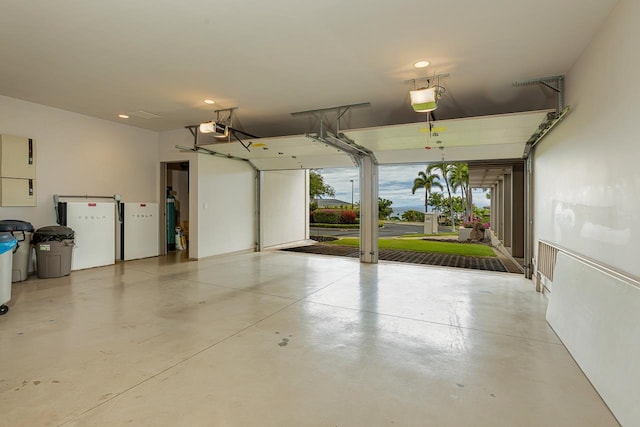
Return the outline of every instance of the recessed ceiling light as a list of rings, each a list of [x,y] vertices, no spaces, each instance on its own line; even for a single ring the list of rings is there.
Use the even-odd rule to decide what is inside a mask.
[[[215,101],[210,99],[206,99],[205,98],[204,103],[209,104],[214,104],[215,102]]]
[[[124,114],[119,114],[118,117],[124,119],[128,119],[129,117],[128,115]]]
[[[424,68],[431,64],[430,63],[429,61],[423,60],[425,61],[420,61],[415,63],[414,66],[416,68]]]

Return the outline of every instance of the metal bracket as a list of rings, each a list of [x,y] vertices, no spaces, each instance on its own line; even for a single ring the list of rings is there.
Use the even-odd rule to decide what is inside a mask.
[[[563,111],[565,107],[564,102],[564,85],[565,75],[556,75],[558,76],[553,76],[517,82],[512,83],[514,87],[519,87],[535,85],[542,85],[553,90],[557,96],[556,117],[559,117]],[[550,83],[555,83],[555,86],[554,86]]]
[[[447,90],[442,86],[440,84],[440,79],[449,77],[450,73],[441,74],[425,77],[421,77],[413,79],[405,80],[405,83],[411,83],[414,85],[414,89],[416,89],[416,83],[420,81],[424,80],[427,87],[436,87],[441,94]]]
[[[243,135],[252,138],[258,139],[259,137],[229,126],[228,125],[229,135],[228,142],[232,142],[230,139],[232,135],[249,153],[250,151],[249,147],[253,144],[253,141],[246,142],[241,139],[239,135]],[[189,125],[184,128],[188,129],[194,138],[194,148],[198,148],[198,135],[200,134],[198,125]],[[232,111],[238,107],[234,107],[234,108],[222,110],[218,110],[215,112],[228,111]]]
[[[552,113],[548,113],[548,117],[542,122],[526,143],[523,155],[523,159],[527,159],[530,153],[534,146],[540,142],[550,131],[554,127],[569,113],[571,107],[567,106],[557,114]]]
[[[197,154],[205,154],[223,158],[240,161],[246,162],[250,164],[256,171],[260,170],[248,159],[243,158],[235,156],[229,154],[225,154],[211,150],[201,147],[196,146],[192,147],[186,147],[178,145],[174,147],[183,152],[193,152]]]
[[[358,162],[358,159],[362,157],[368,157],[372,158],[374,164],[379,164],[372,151],[356,143],[345,135],[344,134],[334,135],[325,131],[325,136],[321,136],[314,134],[306,134],[305,136],[320,143],[328,145],[337,149],[349,155],[357,166]]]
[[[304,116],[312,116],[315,120],[315,122],[311,124],[312,127],[319,123],[319,130],[317,134],[321,138],[323,138],[325,134],[325,126],[332,132],[337,135],[340,133],[340,128],[341,118],[349,111],[353,108],[368,107],[371,105],[369,101],[363,103],[351,104],[325,108],[291,113],[291,116],[295,117]],[[335,123],[335,129],[326,123],[330,120],[328,120],[326,114],[332,112],[336,114]]]
[[[237,109],[239,107],[233,107],[229,108],[221,109],[214,110],[214,113],[216,113],[216,122],[221,122],[225,124],[229,127],[233,126],[232,125],[233,111]],[[225,113],[223,112],[228,112],[228,116],[224,119],[221,120],[221,113]]]

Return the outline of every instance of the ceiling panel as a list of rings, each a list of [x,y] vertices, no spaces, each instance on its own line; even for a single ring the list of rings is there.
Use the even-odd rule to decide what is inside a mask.
[[[544,119],[550,110],[538,111],[436,121],[429,123],[418,123],[353,130],[345,131],[346,135],[357,143],[376,153],[383,151],[394,151],[412,149],[424,149],[428,146],[432,149],[455,147],[486,145],[525,143]],[[429,132],[430,125],[432,130]]]
[[[514,159],[522,158],[526,142],[546,117],[549,110],[459,119],[442,120],[433,123],[433,129],[437,131],[438,136],[429,136],[424,124],[408,124],[342,131],[356,143],[372,151],[380,164],[432,163],[444,160],[449,161],[476,161]],[[248,159],[261,170],[296,169],[302,168],[307,169],[354,166],[352,159],[336,148],[303,135],[252,139],[243,140],[245,144],[252,142],[247,151],[238,141],[228,142],[220,142],[211,137],[199,138],[199,145],[222,154]],[[435,137],[441,143],[434,142]]]

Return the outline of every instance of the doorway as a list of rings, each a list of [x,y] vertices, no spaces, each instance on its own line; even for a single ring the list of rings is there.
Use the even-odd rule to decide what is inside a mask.
[[[163,215],[163,220],[161,226],[161,253],[165,254],[174,251],[188,251],[189,236],[189,161],[182,161],[178,162],[161,162],[161,203]]]

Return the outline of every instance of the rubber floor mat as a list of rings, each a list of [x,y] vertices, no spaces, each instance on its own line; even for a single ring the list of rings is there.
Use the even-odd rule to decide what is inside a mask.
[[[502,272],[509,272],[504,265],[498,258],[488,257],[476,257],[446,254],[380,249],[379,254],[380,260],[439,266]],[[346,246],[315,244],[317,245],[313,245],[283,249],[286,251],[359,258],[359,248]]]

